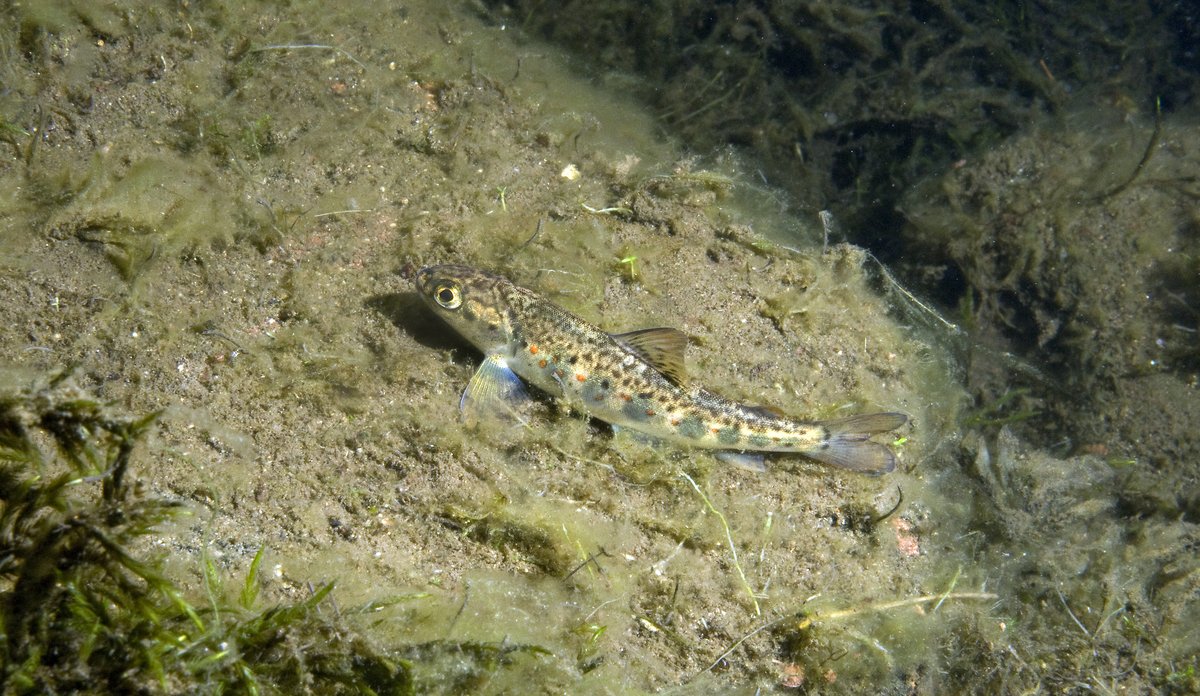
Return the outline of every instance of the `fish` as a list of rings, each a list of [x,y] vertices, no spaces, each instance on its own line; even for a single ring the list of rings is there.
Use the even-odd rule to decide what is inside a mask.
[[[908,415],[895,412],[868,413],[830,420],[800,420],[763,407],[735,402],[691,383],[684,364],[688,335],[674,328],[650,328],[612,335],[501,275],[468,266],[448,264],[424,267],[413,276],[417,293],[440,318],[483,353],[484,359],[460,397],[460,410],[473,414],[509,409],[530,398],[521,380],[560,400],[568,409],[673,444],[728,453],[732,459],[756,468],[765,453],[795,453],[833,467],[873,475],[894,471],[897,460],[890,448],[869,438],[895,430],[908,422]]]

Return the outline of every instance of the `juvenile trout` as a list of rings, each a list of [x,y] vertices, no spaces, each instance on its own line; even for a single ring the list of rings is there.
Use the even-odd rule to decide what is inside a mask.
[[[458,264],[426,267],[417,273],[414,282],[420,295],[434,311],[486,356],[461,397],[460,406],[464,411],[484,409],[526,398],[520,378],[595,418],[681,445],[738,452],[793,452],[835,467],[877,475],[894,470],[896,458],[886,446],[869,440],[870,436],[896,429],[907,421],[907,415],[887,412],[858,415],[836,420],[808,421],[792,419],[758,407],[740,404],[688,383],[684,365],[685,334],[672,328],[655,328],[610,335],[534,293],[494,274]]]

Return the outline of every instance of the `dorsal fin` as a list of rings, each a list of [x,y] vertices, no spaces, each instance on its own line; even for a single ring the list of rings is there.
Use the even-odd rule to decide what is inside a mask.
[[[612,334],[611,337],[627,349],[644,360],[674,383],[683,387],[687,380],[684,353],[688,339],[686,334],[676,329],[663,327],[638,330],[620,334]]]

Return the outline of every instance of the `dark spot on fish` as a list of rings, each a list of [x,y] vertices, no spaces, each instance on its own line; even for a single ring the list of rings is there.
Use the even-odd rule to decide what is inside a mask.
[[[761,448],[765,447],[769,444],[769,440],[767,436],[759,434],[752,434],[747,437],[747,442],[751,447]]]
[[[738,443],[740,439],[740,434],[737,428],[729,427],[723,427],[718,431],[717,436],[718,441],[724,445],[734,445]]]
[[[608,390],[610,387],[610,381],[606,378],[601,380],[600,385],[601,389]]]
[[[568,357],[567,362],[570,364],[575,364],[577,361],[577,356],[573,355],[572,355]]]
[[[490,323],[489,322],[488,327],[490,331],[494,332],[498,331],[499,327],[499,325],[495,323]]]
[[[648,408],[649,404],[643,399],[631,399],[622,406],[622,414],[632,421],[643,421],[647,420],[648,416],[653,414],[652,410]]]
[[[676,427],[680,435],[686,438],[693,439],[698,439],[703,437],[706,431],[706,426],[702,419],[695,415],[689,415],[681,420]]]
[[[469,305],[462,307],[463,316],[470,321],[474,321],[478,319],[478,316],[472,309]]]
[[[596,401],[601,401],[606,397],[606,393],[602,386],[596,382],[589,380],[583,384],[582,393],[585,400]]]
[[[640,392],[637,397],[644,399],[648,399],[652,397],[654,393],[650,392]]]

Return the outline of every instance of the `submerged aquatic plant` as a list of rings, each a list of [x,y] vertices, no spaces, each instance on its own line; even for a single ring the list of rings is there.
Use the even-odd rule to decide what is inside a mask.
[[[320,610],[333,585],[325,585],[299,604],[258,609],[258,570],[263,554],[256,555],[236,603],[221,598],[219,577],[208,562],[205,573],[210,599],[208,607],[194,607],[155,562],[140,558],[130,548],[173,514],[176,504],[135,495],[125,481],[135,446],[157,416],[131,417],[117,415],[76,388],[64,372],[43,387],[0,398],[0,655],[5,693],[78,691],[167,692],[200,690],[257,692],[297,689],[323,682],[349,685],[352,691],[406,693],[412,685],[403,661],[388,660]]]
[[[497,670],[512,663],[511,653],[542,653],[532,646],[443,641],[380,650],[348,621],[354,615],[425,595],[406,595],[339,612],[328,600],[334,583],[319,586],[302,602],[263,607],[259,597],[261,548],[236,592],[227,592],[216,566],[206,557],[202,563],[207,597],[194,605],[154,560],[143,559],[134,550],[179,508],[176,504],[139,495],[125,480],[136,446],[158,415],[133,417],[117,414],[76,387],[66,372],[39,386],[0,395],[0,693],[118,692],[123,693],[328,693],[405,694],[443,690],[446,680],[486,680]]]

